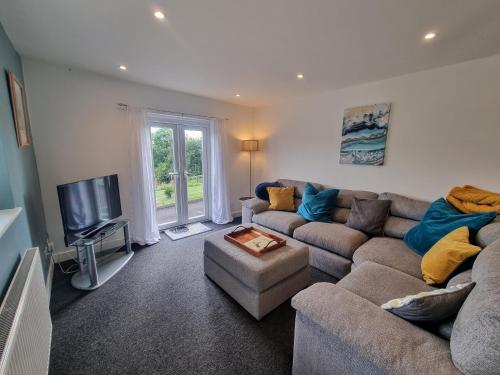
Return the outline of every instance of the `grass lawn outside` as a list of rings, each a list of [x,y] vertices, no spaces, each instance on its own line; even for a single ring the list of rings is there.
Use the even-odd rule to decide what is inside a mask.
[[[161,207],[173,204],[175,204],[175,189],[172,184],[163,184],[165,185],[158,186],[155,191],[156,199],[156,206]],[[187,187],[188,197],[189,202],[203,198],[203,183],[199,182],[189,182]],[[169,185],[172,186],[172,193],[170,197],[166,195],[164,188]]]

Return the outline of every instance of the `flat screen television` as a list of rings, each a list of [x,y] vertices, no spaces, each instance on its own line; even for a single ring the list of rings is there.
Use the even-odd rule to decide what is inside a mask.
[[[95,230],[104,226],[112,220],[122,215],[119,191],[118,176],[115,174],[56,186],[58,195],[65,236],[66,247],[70,245],[76,240]]]

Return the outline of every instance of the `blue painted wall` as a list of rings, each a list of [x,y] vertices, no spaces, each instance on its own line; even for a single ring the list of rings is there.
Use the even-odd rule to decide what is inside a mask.
[[[23,75],[21,59],[8,38],[0,23],[0,209],[22,207],[23,210],[14,223],[0,240],[0,299],[3,297],[9,282],[22,256],[28,247],[38,246],[43,253],[47,233],[42,203],[39,179],[34,152],[34,147],[18,148],[13,116],[11,106],[7,72],[12,70],[19,80],[23,83]],[[46,274],[47,268],[47,260],[42,256],[42,260]],[[32,144],[36,143],[32,138]]]

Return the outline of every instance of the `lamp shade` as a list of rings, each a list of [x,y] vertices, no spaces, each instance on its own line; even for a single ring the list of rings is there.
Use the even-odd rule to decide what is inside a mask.
[[[241,151],[258,151],[259,149],[259,141],[257,140],[244,140],[242,141],[241,142]]]

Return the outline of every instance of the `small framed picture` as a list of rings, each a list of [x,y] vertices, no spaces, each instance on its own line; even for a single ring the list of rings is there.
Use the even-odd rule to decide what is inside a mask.
[[[12,107],[16,129],[17,139],[19,147],[26,147],[31,146],[29,130],[29,121],[25,91],[23,86],[19,80],[16,77],[13,72],[8,72],[10,89]]]

